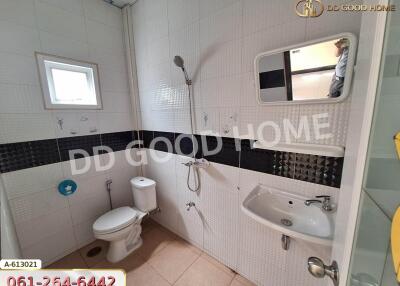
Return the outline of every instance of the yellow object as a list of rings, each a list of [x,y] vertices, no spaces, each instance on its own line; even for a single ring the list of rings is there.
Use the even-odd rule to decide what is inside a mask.
[[[400,284],[400,206],[396,211],[392,221],[391,232],[391,244],[392,254],[395,272],[396,272],[397,282],[399,282]]]
[[[399,159],[400,159],[400,132],[398,132],[394,137],[394,141],[396,149],[397,154]]]

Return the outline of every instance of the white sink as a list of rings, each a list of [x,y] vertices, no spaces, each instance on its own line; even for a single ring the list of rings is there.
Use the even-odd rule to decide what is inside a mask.
[[[313,204],[307,207],[304,203],[308,198],[303,197],[291,194],[287,192],[267,187],[259,184],[247,197],[242,204],[242,211],[250,217],[259,222],[278,231],[287,236],[304,240],[310,242],[322,245],[332,245],[332,241],[334,229],[334,214],[321,211],[321,204]]]

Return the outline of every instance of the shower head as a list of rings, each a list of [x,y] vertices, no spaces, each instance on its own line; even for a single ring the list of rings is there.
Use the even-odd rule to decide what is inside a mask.
[[[192,84],[192,82],[187,73],[184,65],[184,61],[182,57],[178,55],[174,57],[174,62],[177,67],[181,68],[184,74],[187,86]]]
[[[174,62],[176,66],[181,68],[184,69],[185,69],[184,65],[184,61],[181,56],[178,56],[178,55],[174,57]]]

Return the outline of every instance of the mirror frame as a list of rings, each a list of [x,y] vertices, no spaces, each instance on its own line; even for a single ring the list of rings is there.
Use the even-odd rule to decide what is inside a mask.
[[[255,78],[255,82],[257,102],[261,105],[280,105],[303,104],[332,103],[337,103],[342,101],[346,99],[350,92],[353,77],[355,60],[356,56],[357,46],[357,38],[354,34],[350,33],[342,33],[309,41],[276,49],[258,54],[255,58],[254,63]],[[316,99],[307,100],[287,101],[263,102],[261,98],[259,76],[259,62],[263,57],[280,53],[290,50],[327,41],[333,40],[340,38],[348,38],[350,42],[350,46],[348,58],[348,63],[346,69],[346,75],[347,79],[343,87],[343,91],[341,96],[336,98],[328,99],[330,98]]]

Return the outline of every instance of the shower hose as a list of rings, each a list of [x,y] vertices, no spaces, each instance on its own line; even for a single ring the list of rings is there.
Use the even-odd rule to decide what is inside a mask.
[[[184,165],[188,167],[187,182],[187,186],[190,191],[194,192],[198,192],[200,188],[200,177],[198,167],[198,163],[196,161],[192,162],[189,162]],[[195,155],[194,134],[193,119],[192,104],[191,83],[190,81],[189,83],[187,83],[189,99],[190,119],[191,128],[192,140],[192,158],[195,160]],[[193,189],[190,185],[190,181],[191,169],[193,169],[194,179],[194,186]]]

